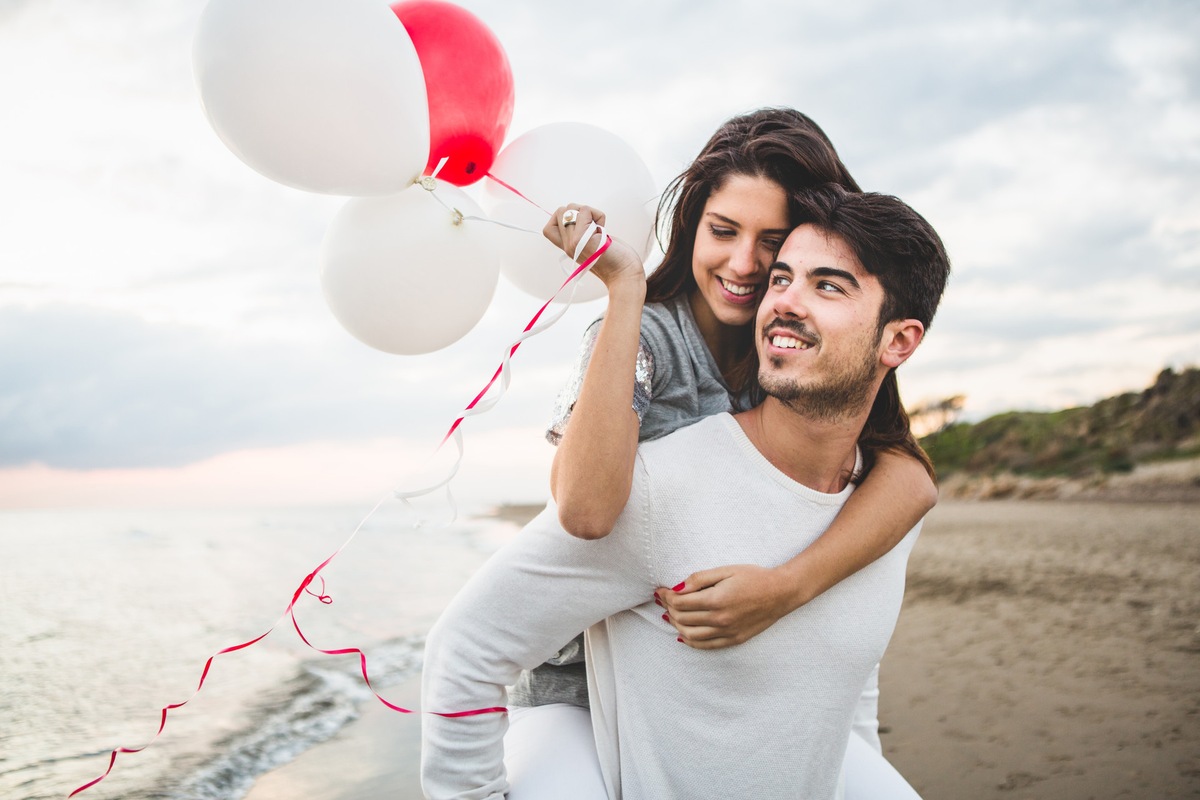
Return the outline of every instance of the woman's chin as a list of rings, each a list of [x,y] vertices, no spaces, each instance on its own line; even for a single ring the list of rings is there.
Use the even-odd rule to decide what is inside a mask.
[[[724,307],[716,311],[716,317],[723,325],[731,327],[741,327],[749,325],[754,321],[756,314],[756,308],[753,306],[749,307],[735,306],[728,304],[723,304]]]

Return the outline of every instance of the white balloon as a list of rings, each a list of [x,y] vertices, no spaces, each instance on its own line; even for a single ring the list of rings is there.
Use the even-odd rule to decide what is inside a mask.
[[[461,190],[440,181],[436,197],[417,184],[393,196],[351,199],[332,220],[321,247],[321,280],[326,300],[335,317],[351,334],[369,346],[390,353],[408,355],[432,352],[454,343],[475,326],[489,306],[498,282],[499,270],[491,224],[483,220],[462,219],[462,215],[483,216],[482,209]]]
[[[243,162],[270,179],[300,189],[328,194],[376,195],[400,192],[422,173],[429,152],[429,114],[424,78],[416,52],[405,28],[386,3],[375,0],[210,0],[199,20],[193,48],[193,65],[204,111],[217,135]]]
[[[650,171],[631,146],[614,134],[596,126],[577,122],[558,122],[538,127],[514,139],[498,155],[490,172],[547,211],[572,202],[587,205],[605,212],[608,232],[632,247],[645,260],[651,250],[656,192]],[[500,250],[501,272],[520,289],[543,300],[549,298],[576,267],[569,258],[539,234],[547,219],[546,214],[489,177],[484,179],[483,203],[492,219],[539,233],[535,235],[502,229],[496,236]],[[573,300],[577,302],[601,298],[607,293],[601,281],[588,274],[580,281]]]

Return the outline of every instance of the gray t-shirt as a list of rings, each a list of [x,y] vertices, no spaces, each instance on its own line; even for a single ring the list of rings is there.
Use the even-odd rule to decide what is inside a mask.
[[[666,302],[646,304],[642,310],[634,396],[630,403],[640,419],[639,442],[657,439],[712,414],[745,409],[745,399],[733,396],[699,330],[686,296],[682,295]],[[587,681],[583,650],[583,638],[581,633],[545,664],[523,672],[509,694],[509,704],[516,706],[535,706],[559,702],[588,708]],[[583,346],[572,370],[571,377],[558,398],[547,439],[556,445],[560,440],[580,389],[602,320],[597,319],[585,333]]]

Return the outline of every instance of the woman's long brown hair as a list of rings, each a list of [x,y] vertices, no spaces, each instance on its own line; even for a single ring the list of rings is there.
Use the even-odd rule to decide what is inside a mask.
[[[648,278],[646,302],[664,302],[696,289],[692,260],[697,230],[707,199],[733,175],[768,178],[779,185],[790,198],[800,189],[832,182],[854,192],[860,189],[822,129],[807,116],[790,108],[764,108],[730,119],[716,131],[693,162],[669,184],[660,201],[655,225],[661,245],[664,231],[664,219],[668,219],[663,261]],[[756,372],[742,359],[726,378],[733,391],[740,394],[752,385]],[[744,353],[753,347],[753,325],[737,333],[737,350]],[[789,217],[795,216],[789,202]]]

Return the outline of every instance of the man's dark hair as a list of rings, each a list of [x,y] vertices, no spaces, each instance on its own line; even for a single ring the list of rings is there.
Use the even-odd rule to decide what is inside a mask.
[[[928,331],[950,274],[950,261],[941,239],[926,219],[896,197],[874,193],[852,193],[832,183],[820,187],[797,192],[793,199],[797,225],[810,224],[841,239],[851,249],[864,269],[879,280],[885,294],[877,322],[878,335],[890,321],[916,318]],[[937,477],[931,461],[912,434],[910,420],[900,398],[895,368],[889,371],[877,393],[859,441],[865,463],[856,481],[865,478],[880,451],[891,450],[910,455],[923,465],[935,482]]]
[[[880,334],[888,322],[905,319],[916,319],[929,329],[950,274],[950,261],[940,237],[924,217],[896,197],[875,193],[851,193],[834,184],[827,184],[818,188],[799,191],[794,198],[797,225],[810,224],[841,239],[849,246],[864,269],[880,281],[885,295],[878,322]]]

